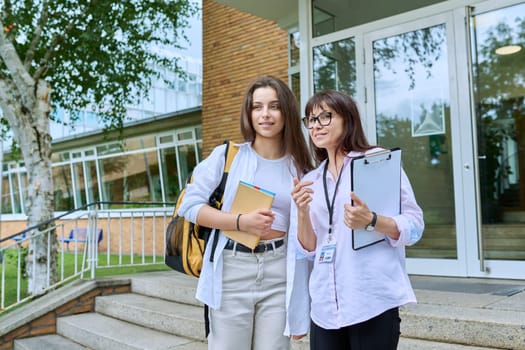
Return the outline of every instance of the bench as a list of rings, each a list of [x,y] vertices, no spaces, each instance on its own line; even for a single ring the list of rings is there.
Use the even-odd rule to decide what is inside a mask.
[[[26,237],[27,233],[23,233],[23,234],[13,237],[11,239],[18,243],[18,242],[26,240]]]
[[[68,252],[69,250],[69,243],[74,242],[86,243],[87,239],[87,232],[88,232],[87,228],[72,228],[69,233],[69,237],[65,238],[60,238],[59,236],[58,240],[66,244]],[[97,228],[96,230],[97,234],[97,244],[99,244],[103,237],[103,232],[101,228]]]

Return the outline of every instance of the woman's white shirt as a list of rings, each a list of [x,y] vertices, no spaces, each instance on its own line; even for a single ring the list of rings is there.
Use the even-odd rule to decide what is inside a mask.
[[[311,264],[304,255],[298,254],[297,241],[297,211],[294,203],[290,200],[290,223],[288,233],[286,298],[287,320],[286,327],[283,331],[284,335],[294,335],[307,334],[309,327],[309,309],[308,278]],[[225,158],[225,144],[215,148],[209,156],[197,165],[193,171],[193,183],[186,185],[186,192],[178,212],[183,217],[192,222],[196,222],[198,213],[202,206],[207,204],[209,196],[218,185],[222,177]],[[222,254],[228,239],[221,233],[214,254],[213,262],[210,262],[211,247],[215,230],[213,230],[205,250],[203,266],[197,287],[196,298],[210,307],[216,309],[220,308],[222,295],[222,273],[223,263]],[[228,212],[231,207],[239,181],[253,183],[254,176],[257,166],[257,158],[251,148],[251,144],[248,142],[237,145],[239,150],[232,163],[225,188],[222,210]],[[289,182],[289,193],[293,187],[293,178],[291,174],[295,175],[295,167],[290,159],[289,166],[291,173]]]
[[[297,242],[300,254],[304,254],[314,261],[309,287],[312,300],[311,309],[312,320],[318,325],[326,329],[336,329],[366,321],[392,308],[416,301],[405,267],[405,246],[413,244],[421,238],[424,227],[423,214],[415,199],[411,185],[404,171],[402,171],[401,194],[401,214],[393,217],[400,232],[399,240],[386,239],[382,242],[356,251],[352,249],[352,230],[344,224],[344,203],[350,203],[351,182],[350,159],[363,153],[350,152],[345,159],[340,182],[335,200],[333,218],[333,237],[336,242],[334,263],[319,263],[319,255],[321,248],[327,241],[329,222],[329,215],[324,192],[323,173],[326,161],[305,176],[302,181],[315,181],[311,187],[314,192],[313,200],[310,204],[310,217],[317,239],[316,251],[308,252]],[[336,181],[328,171],[327,176],[328,197],[332,198],[335,188]]]

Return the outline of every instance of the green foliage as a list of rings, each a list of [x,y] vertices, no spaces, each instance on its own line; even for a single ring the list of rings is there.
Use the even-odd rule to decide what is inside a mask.
[[[27,276],[25,272],[25,257],[27,254],[27,249],[20,248],[20,253],[21,257],[20,264],[24,266],[20,268],[22,273],[18,273],[19,269],[18,264],[19,263],[18,256],[18,249],[8,249],[3,251],[3,260],[2,264],[4,265],[5,273],[5,305],[9,305],[15,303],[17,300],[17,293],[16,293],[18,284],[20,283],[20,299],[25,297],[27,292]],[[0,292],[2,287],[0,283]]]
[[[150,88],[152,79],[160,78],[160,67],[183,75],[178,66],[176,57],[167,55],[164,49],[180,48],[181,41],[188,40],[182,31],[188,24],[187,19],[197,11],[196,4],[187,0],[165,1],[148,1],[138,0],[114,1],[58,0],[54,1],[28,0],[3,3],[1,23],[8,29],[7,38],[13,43],[20,58],[34,79],[45,79],[52,87],[52,104],[70,110],[85,110],[89,105],[99,116],[106,127],[117,129],[122,126],[126,105],[136,102]],[[6,72],[5,62],[0,61],[0,70]],[[7,76],[2,74],[0,79]]]

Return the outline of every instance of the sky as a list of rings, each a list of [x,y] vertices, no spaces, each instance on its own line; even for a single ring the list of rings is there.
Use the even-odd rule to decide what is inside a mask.
[[[195,16],[189,19],[189,25],[190,27],[185,30],[185,32],[190,42],[182,42],[180,45],[186,49],[181,52],[183,54],[202,61],[202,0],[194,0],[199,6],[200,10]]]

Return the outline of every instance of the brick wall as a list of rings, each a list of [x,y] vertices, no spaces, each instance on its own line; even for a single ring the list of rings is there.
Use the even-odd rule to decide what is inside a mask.
[[[122,218],[113,218],[109,221],[104,218],[98,218],[98,228],[102,229],[103,238],[99,245],[99,253],[107,253],[107,245],[110,241],[109,251],[114,254],[121,252],[125,255],[129,255],[133,249],[134,254],[142,254],[143,250],[146,256],[150,256],[154,254],[161,257],[164,253],[164,233],[171,217],[167,216],[166,220],[162,217],[131,218],[126,217]],[[72,227],[87,228],[88,224],[87,220],[80,219],[76,222],[66,222],[60,227],[61,220],[56,223],[59,227],[56,233],[58,238],[64,237],[68,237]],[[5,222],[9,230],[5,230],[5,234],[0,234],[0,238],[6,237],[14,233],[19,232],[27,227],[27,221]],[[83,254],[84,244],[83,242],[76,243],[72,241],[69,245],[69,251],[74,253],[76,244],[76,249],[79,254]],[[14,241],[8,240],[3,243],[3,245],[12,245]],[[68,251],[68,246],[64,244],[64,251]],[[59,246],[58,251],[61,252],[62,247]],[[27,242],[22,244],[26,246]]]
[[[272,75],[282,79],[287,83],[288,71],[288,34],[275,23],[237,10],[210,0],[203,0],[203,83],[202,114],[203,148],[204,156],[208,155],[213,147],[221,143],[226,139],[242,141],[239,125],[240,112],[242,99],[250,81],[258,75]]]

